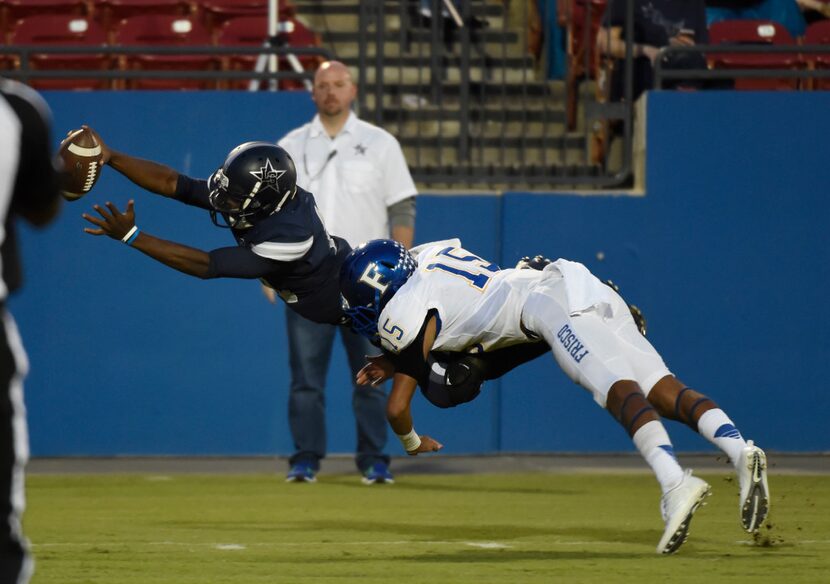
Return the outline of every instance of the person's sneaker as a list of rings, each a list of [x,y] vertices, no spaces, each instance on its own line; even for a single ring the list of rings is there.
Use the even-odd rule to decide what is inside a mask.
[[[364,475],[362,479],[363,484],[369,485],[376,484],[394,484],[394,478],[386,463],[382,462],[377,462],[364,471]]]
[[[292,465],[286,476],[286,482],[306,482],[311,483],[316,482],[316,471],[312,466],[306,463],[297,463]]]
[[[682,544],[686,541],[692,516],[712,489],[706,482],[699,478],[692,476],[691,471],[687,470],[681,482],[662,497],[661,504],[662,515],[666,525],[663,535],[657,547],[657,554],[670,554],[676,552]]]
[[[743,528],[750,533],[757,531],[767,517],[770,504],[767,476],[767,463],[764,451],[755,445],[752,440],[748,440],[746,446],[742,451],[737,469],[740,488],[740,497],[739,501],[741,521]]]

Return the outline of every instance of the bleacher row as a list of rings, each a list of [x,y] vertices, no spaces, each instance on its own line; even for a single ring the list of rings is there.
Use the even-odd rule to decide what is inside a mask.
[[[608,0],[567,0],[560,3],[559,21],[566,29],[566,46],[572,83],[585,76],[596,78],[602,64],[594,46]],[[785,46],[830,45],[830,20],[818,21],[809,25],[804,36],[794,39],[783,25],[773,21],[731,20],[713,23],[709,28],[710,44],[717,45],[723,44]],[[795,51],[791,53],[718,53],[707,55],[709,69],[787,69],[791,70],[812,69],[830,69],[830,53],[818,54]],[[812,79],[778,78],[771,76],[767,78],[752,78],[736,79],[735,88],[757,90],[830,89],[830,79]],[[590,65],[586,71],[586,58]]]
[[[49,45],[71,45],[87,47],[177,46],[260,47],[268,35],[268,0],[0,0],[0,31],[6,46]],[[75,54],[39,53],[31,55],[28,64],[29,70],[118,70],[122,71],[151,70],[171,71],[192,70],[252,71],[258,55],[186,55],[81,53]],[[128,79],[92,79],[33,79],[30,84],[39,89],[242,89],[248,88],[248,80],[219,80],[150,78]],[[279,20],[291,23],[290,30],[281,36],[291,47],[319,46],[318,36],[297,19],[292,4],[281,0]],[[22,64],[19,54],[0,55],[0,70],[20,69]],[[298,58],[306,69],[314,69],[320,57],[305,55]],[[303,88],[301,80],[280,80],[281,89]],[[279,68],[286,69],[290,66],[281,56]]]

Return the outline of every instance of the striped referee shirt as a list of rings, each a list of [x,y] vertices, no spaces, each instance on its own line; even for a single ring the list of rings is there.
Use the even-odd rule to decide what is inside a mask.
[[[51,149],[50,136],[51,114],[44,100],[32,89],[15,81],[0,79],[0,261],[2,265],[0,284],[0,301],[5,300],[9,293],[19,288],[22,282],[21,269],[14,228],[14,215],[19,213],[35,224],[41,224],[51,217],[59,199],[59,181],[50,153]]]

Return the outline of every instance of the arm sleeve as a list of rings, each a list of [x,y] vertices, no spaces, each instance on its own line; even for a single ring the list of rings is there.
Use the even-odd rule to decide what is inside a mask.
[[[205,209],[210,210],[211,206],[209,202],[209,193],[206,180],[198,179],[194,179],[185,175],[179,174],[174,198],[185,204]]]
[[[253,279],[272,275],[281,268],[280,263],[260,256],[247,248],[235,246],[231,247],[221,248],[209,252],[209,265],[207,278],[227,277],[232,278]]]
[[[423,345],[426,326],[430,318],[436,311],[430,311],[425,319],[418,334],[413,341],[399,352],[395,353],[385,350],[384,353],[394,365],[396,373],[403,373],[417,380],[420,386],[427,383],[429,371],[429,365],[423,354]]]
[[[389,207],[403,200],[417,195],[417,191],[401,148],[399,142],[389,134],[390,142],[387,146],[387,150],[383,172],[383,190],[386,206]]]
[[[390,227],[402,226],[414,228],[416,215],[416,198],[413,196],[402,200],[388,207],[388,214]]]

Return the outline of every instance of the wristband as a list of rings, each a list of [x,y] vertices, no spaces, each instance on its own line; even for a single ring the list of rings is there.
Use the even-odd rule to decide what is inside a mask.
[[[124,236],[121,241],[126,244],[131,246],[140,233],[140,230],[134,225]]]
[[[415,432],[414,428],[408,433],[404,435],[396,434],[407,452],[411,452],[416,450],[420,447],[421,443],[420,436]]]

